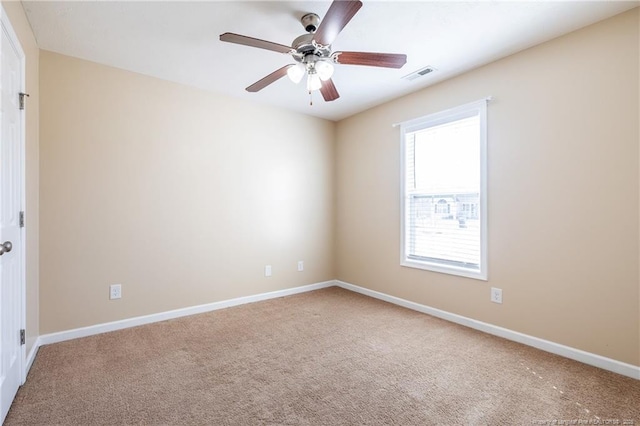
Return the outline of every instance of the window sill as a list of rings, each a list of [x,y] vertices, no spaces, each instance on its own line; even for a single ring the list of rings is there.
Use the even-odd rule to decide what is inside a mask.
[[[403,259],[401,262],[401,266],[418,269],[458,276],[480,280],[484,281],[488,281],[486,270],[482,271],[473,270],[466,268],[451,266],[428,262],[408,259]]]

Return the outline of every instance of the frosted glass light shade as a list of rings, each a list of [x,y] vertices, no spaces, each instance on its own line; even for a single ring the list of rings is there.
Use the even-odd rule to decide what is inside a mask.
[[[314,73],[313,74],[309,74],[307,80],[307,90],[310,91],[319,90],[322,86],[321,80],[318,74]]]
[[[332,76],[334,71],[334,68],[332,64],[328,62],[324,61],[320,61],[316,62],[315,67],[317,73],[320,79],[323,81],[329,80]]]
[[[300,82],[305,73],[305,68],[303,64],[299,63],[293,66],[292,66],[287,69],[287,74],[291,81],[295,83],[296,84]]]

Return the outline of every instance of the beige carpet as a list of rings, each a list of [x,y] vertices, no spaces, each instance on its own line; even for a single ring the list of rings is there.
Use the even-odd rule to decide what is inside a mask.
[[[331,288],[41,347],[25,385],[20,390],[6,420],[6,425],[68,424],[73,425],[165,424],[230,425],[265,424],[311,425],[369,424],[410,425],[445,424],[517,425],[549,424],[553,421],[592,420],[592,424],[608,421],[640,425],[640,382],[338,288]]]

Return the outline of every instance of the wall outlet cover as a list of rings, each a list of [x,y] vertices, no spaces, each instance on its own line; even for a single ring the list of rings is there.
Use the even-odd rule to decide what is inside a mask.
[[[112,284],[114,285],[110,285],[110,300],[119,299],[122,297],[122,293],[121,284]]]
[[[502,304],[502,289],[492,287],[491,289],[491,293],[490,298],[492,302]]]

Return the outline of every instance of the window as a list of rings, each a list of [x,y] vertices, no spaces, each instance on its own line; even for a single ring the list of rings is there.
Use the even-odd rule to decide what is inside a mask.
[[[406,122],[401,124],[402,142],[402,242],[401,265],[486,280],[487,271],[486,114],[486,100],[477,102]]]

